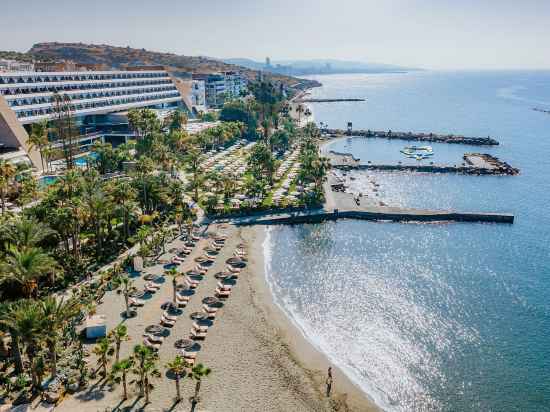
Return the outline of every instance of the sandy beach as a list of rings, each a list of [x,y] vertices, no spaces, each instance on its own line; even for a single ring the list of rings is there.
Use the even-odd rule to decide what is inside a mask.
[[[185,379],[182,383],[183,402],[174,405],[175,383],[166,376],[165,364],[178,353],[173,344],[177,339],[188,337],[193,323],[188,314],[201,310],[203,297],[213,295],[217,281],[212,274],[225,269],[225,260],[233,255],[236,245],[243,242],[249,246],[249,265],[242,271],[230,297],[224,303],[206,337],[200,344],[197,361],[211,368],[213,372],[202,382],[201,401],[195,411],[373,411],[377,409],[369,399],[333,365],[334,384],[331,398],[325,396],[328,360],[313,347],[275,304],[265,280],[263,249],[264,227],[237,228],[229,225],[223,231],[229,235],[227,242],[181,315],[160,349],[158,365],[163,377],[154,381],[155,388],[151,395],[151,403],[143,409],[150,411],[186,411],[192,409],[188,400],[193,394],[194,382]],[[137,399],[135,386],[130,385],[130,399],[122,403],[120,386],[112,387],[103,380],[92,380],[88,388],[66,398],[55,410],[84,412],[112,410],[142,410],[143,399]],[[142,342],[142,334],[146,326],[158,323],[162,312],[160,305],[172,297],[172,283],[167,278],[158,292],[148,299],[143,308],[138,309],[138,316],[125,321],[131,340],[122,344],[121,357],[128,356],[135,344]],[[97,312],[106,316],[109,330],[120,323],[124,305],[124,298],[115,292],[107,292]],[[210,243],[206,237],[200,241],[180,269],[185,272],[195,266],[194,258],[202,254],[202,249]],[[146,269],[148,273],[163,273],[162,263]],[[141,289],[145,282],[142,277],[136,277],[135,286]],[[182,242],[176,239],[166,250],[181,246]],[[210,234],[219,230],[211,226]],[[93,344],[88,345],[90,352]],[[37,410],[46,410],[39,406]]]

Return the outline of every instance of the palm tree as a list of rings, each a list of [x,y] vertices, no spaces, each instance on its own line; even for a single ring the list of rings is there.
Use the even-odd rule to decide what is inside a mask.
[[[40,338],[42,335],[44,325],[42,316],[39,305],[36,301],[26,300],[21,300],[7,306],[6,311],[0,312],[0,324],[9,330],[12,338],[12,354],[17,372],[23,372],[23,365],[21,351],[24,346],[29,364],[29,371],[32,381],[32,388],[35,389],[39,387],[41,373],[37,356],[42,342]]]
[[[0,327],[5,330],[9,331],[11,339],[11,352],[15,367],[15,372],[19,374],[23,372],[23,364],[21,350],[21,338],[18,327],[18,314],[26,304],[28,302],[24,300],[18,300],[20,301],[11,302],[7,304],[3,304],[0,308]]]
[[[122,382],[123,392],[123,400],[126,400],[128,398],[127,387],[127,375],[130,371],[133,366],[134,362],[132,358],[126,358],[116,362],[112,367],[111,373],[108,379],[113,382],[118,383]]]
[[[93,349],[93,353],[98,356],[98,365],[102,370],[102,376],[105,377],[107,376],[107,365],[110,358],[113,354],[114,350],[111,345],[111,342],[107,338],[103,338],[99,340],[99,341]]]
[[[180,355],[176,355],[173,360],[166,364],[166,368],[174,375],[176,386],[176,403],[181,401],[180,381],[186,376],[186,372],[188,367],[190,366],[186,361],[184,357]]]
[[[2,214],[5,213],[6,205],[5,205],[7,193],[12,181],[16,174],[16,167],[4,159],[0,159],[0,197],[2,210]]]
[[[29,146],[29,149],[37,149],[40,153],[42,168],[42,170],[45,170],[44,165],[44,150],[48,143],[48,135],[49,129],[47,120],[43,120],[39,122],[32,124],[30,134],[27,142]]]
[[[36,290],[37,286],[37,282],[44,274],[53,274],[52,281],[54,280],[59,266],[56,260],[40,248],[34,247],[18,248],[14,245],[10,245],[7,250],[4,261],[0,266],[0,284],[9,281],[13,281],[21,285],[24,297],[31,297]]]
[[[129,301],[129,295],[133,287],[133,281],[125,274],[117,276],[113,277],[113,284],[115,288],[121,287],[123,296],[125,300],[125,315],[127,319],[133,316],[130,310]]]
[[[109,333],[109,337],[115,345],[115,362],[118,363],[119,361],[120,348],[122,342],[130,340],[128,334],[126,325],[120,324]]]
[[[137,209],[137,205],[135,201],[137,197],[137,192],[127,180],[120,180],[115,184],[111,194],[116,205],[121,213],[123,222],[123,226],[124,240],[128,239],[129,233],[129,216]]]
[[[160,373],[156,367],[156,362],[158,359],[158,355],[149,348],[143,345],[136,345],[134,348],[134,352],[133,357],[135,366],[133,372],[139,377],[134,382],[139,386],[139,397],[145,396],[145,404],[149,404],[149,395],[150,391],[153,387],[149,380],[153,377],[160,377]]]
[[[185,161],[187,166],[187,170],[191,175],[191,187],[194,191],[193,199],[196,203],[199,198],[199,189],[204,179],[204,173],[200,164],[201,158],[201,152],[199,148],[195,145],[190,147],[186,156]]]
[[[298,104],[298,105],[295,109],[295,110],[298,114],[298,127],[301,127],[301,114],[304,113],[305,110],[303,105],[302,104]]]
[[[206,377],[211,373],[211,369],[202,365],[204,364],[199,363],[199,364],[193,367],[189,376],[193,379],[196,380],[195,391],[193,398],[193,403],[197,403],[200,401],[199,394],[199,390],[200,392],[202,378]]]
[[[6,236],[7,240],[14,245],[20,248],[29,247],[33,247],[37,245],[46,238],[56,232],[46,224],[35,219],[24,216],[7,227]]]
[[[177,278],[182,274],[174,267],[173,267],[168,270],[165,271],[165,275],[169,275],[172,279],[173,293],[173,303],[176,304],[176,296],[177,282]]]
[[[62,328],[67,324],[70,319],[76,316],[80,309],[79,304],[75,301],[69,301],[65,302],[63,298],[59,300],[52,296],[49,296],[40,302],[40,308],[43,319],[45,341],[48,348],[51,362],[51,375],[55,378],[57,371],[57,348],[61,335]]]

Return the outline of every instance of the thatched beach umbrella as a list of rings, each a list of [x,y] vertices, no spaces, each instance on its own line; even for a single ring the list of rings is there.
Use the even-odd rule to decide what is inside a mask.
[[[174,347],[178,349],[189,350],[190,350],[195,347],[196,343],[196,342],[190,339],[189,339],[183,338],[185,339],[179,339],[174,343]]]
[[[198,276],[202,276],[202,274],[196,270],[192,269],[194,270],[190,270],[184,273],[187,274],[185,275],[192,277]]]
[[[158,275],[150,273],[149,273],[144,276],[144,280],[149,281],[154,281],[158,279],[159,277]]]
[[[216,255],[220,253],[215,249],[210,247],[206,247],[202,250],[206,253],[212,255]]]
[[[213,276],[217,279],[222,280],[229,279],[233,277],[233,274],[229,272],[218,272]]]
[[[208,320],[208,314],[207,314],[203,312],[194,312],[190,314],[190,318],[193,320],[198,321],[203,321]]]
[[[210,297],[206,297],[201,301],[205,304],[209,306],[214,306],[219,304],[220,302],[220,300],[218,298],[209,296]]]
[[[228,259],[227,258],[226,263],[229,265],[235,268],[244,268],[246,265],[245,261],[243,259],[236,257],[232,257]]]
[[[154,336],[161,336],[165,334],[166,330],[165,328],[159,325],[153,324],[155,325],[150,325],[145,328],[145,332]]]
[[[145,294],[145,292],[140,290],[135,290],[129,293],[129,295],[130,297],[135,298],[143,298]]]

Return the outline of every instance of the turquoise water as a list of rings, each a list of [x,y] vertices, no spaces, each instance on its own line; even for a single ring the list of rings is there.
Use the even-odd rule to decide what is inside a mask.
[[[39,181],[39,185],[44,188],[49,186],[55,183],[59,178],[60,177],[55,176],[51,175],[53,176],[43,176],[38,179]]]
[[[91,152],[87,154],[87,155],[76,158],[74,160],[75,165],[79,167],[86,167],[89,161],[93,161],[94,160],[98,157],[97,153]]]
[[[534,107],[550,108],[550,72],[427,72],[406,74],[318,76],[324,87],[314,90],[314,97],[366,97],[366,103],[313,104],[315,118],[332,126],[344,128],[348,120],[357,128],[435,132],[497,137],[501,146],[482,149],[522,169],[520,175],[499,177],[394,173],[357,173],[355,184],[359,189],[368,177],[379,182],[380,199],[390,205],[444,209],[512,212],[517,217],[514,225],[476,224],[410,224],[345,221],[315,225],[272,227],[266,242],[268,279],[278,302],[312,342],[321,349],[385,409],[409,411],[550,411],[550,224],[546,213],[550,198],[550,116],[530,110]],[[394,162],[403,142],[359,139],[336,141],[332,149],[352,152],[365,161]],[[432,145],[441,162],[448,162],[477,147]]]

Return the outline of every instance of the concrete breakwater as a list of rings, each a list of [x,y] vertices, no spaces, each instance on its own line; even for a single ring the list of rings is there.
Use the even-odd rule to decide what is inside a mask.
[[[327,98],[303,98],[295,100],[295,102],[300,103],[316,103],[337,102],[361,102],[366,101],[366,99],[358,98],[331,98],[333,99]]]
[[[370,138],[380,138],[402,140],[413,141],[446,143],[453,144],[461,144],[481,146],[486,145],[490,146],[499,145],[498,141],[490,137],[467,137],[459,135],[447,135],[431,133],[406,132],[388,131],[356,130],[351,131],[340,129],[327,129],[323,131],[331,137],[352,136],[356,136]]]
[[[256,225],[293,224],[316,223],[327,221],[335,221],[339,219],[352,219],[376,221],[417,222],[443,222],[447,221],[462,222],[501,223],[513,224],[515,215],[503,213],[481,213],[465,212],[421,210],[384,207],[371,207],[364,210],[335,210],[331,212],[323,211],[315,211],[271,216],[267,216],[249,219],[245,221],[235,222],[239,225]]]
[[[395,165],[377,164],[360,164],[360,159],[355,158],[352,154],[330,151],[331,166],[335,169],[346,170],[369,170],[392,171],[403,171],[433,173],[452,173],[472,175],[515,175],[519,174],[519,169],[514,168],[507,163],[495,157],[488,154],[472,153],[468,153],[463,156],[465,162],[461,165],[443,165],[429,164],[407,165],[399,164]]]

